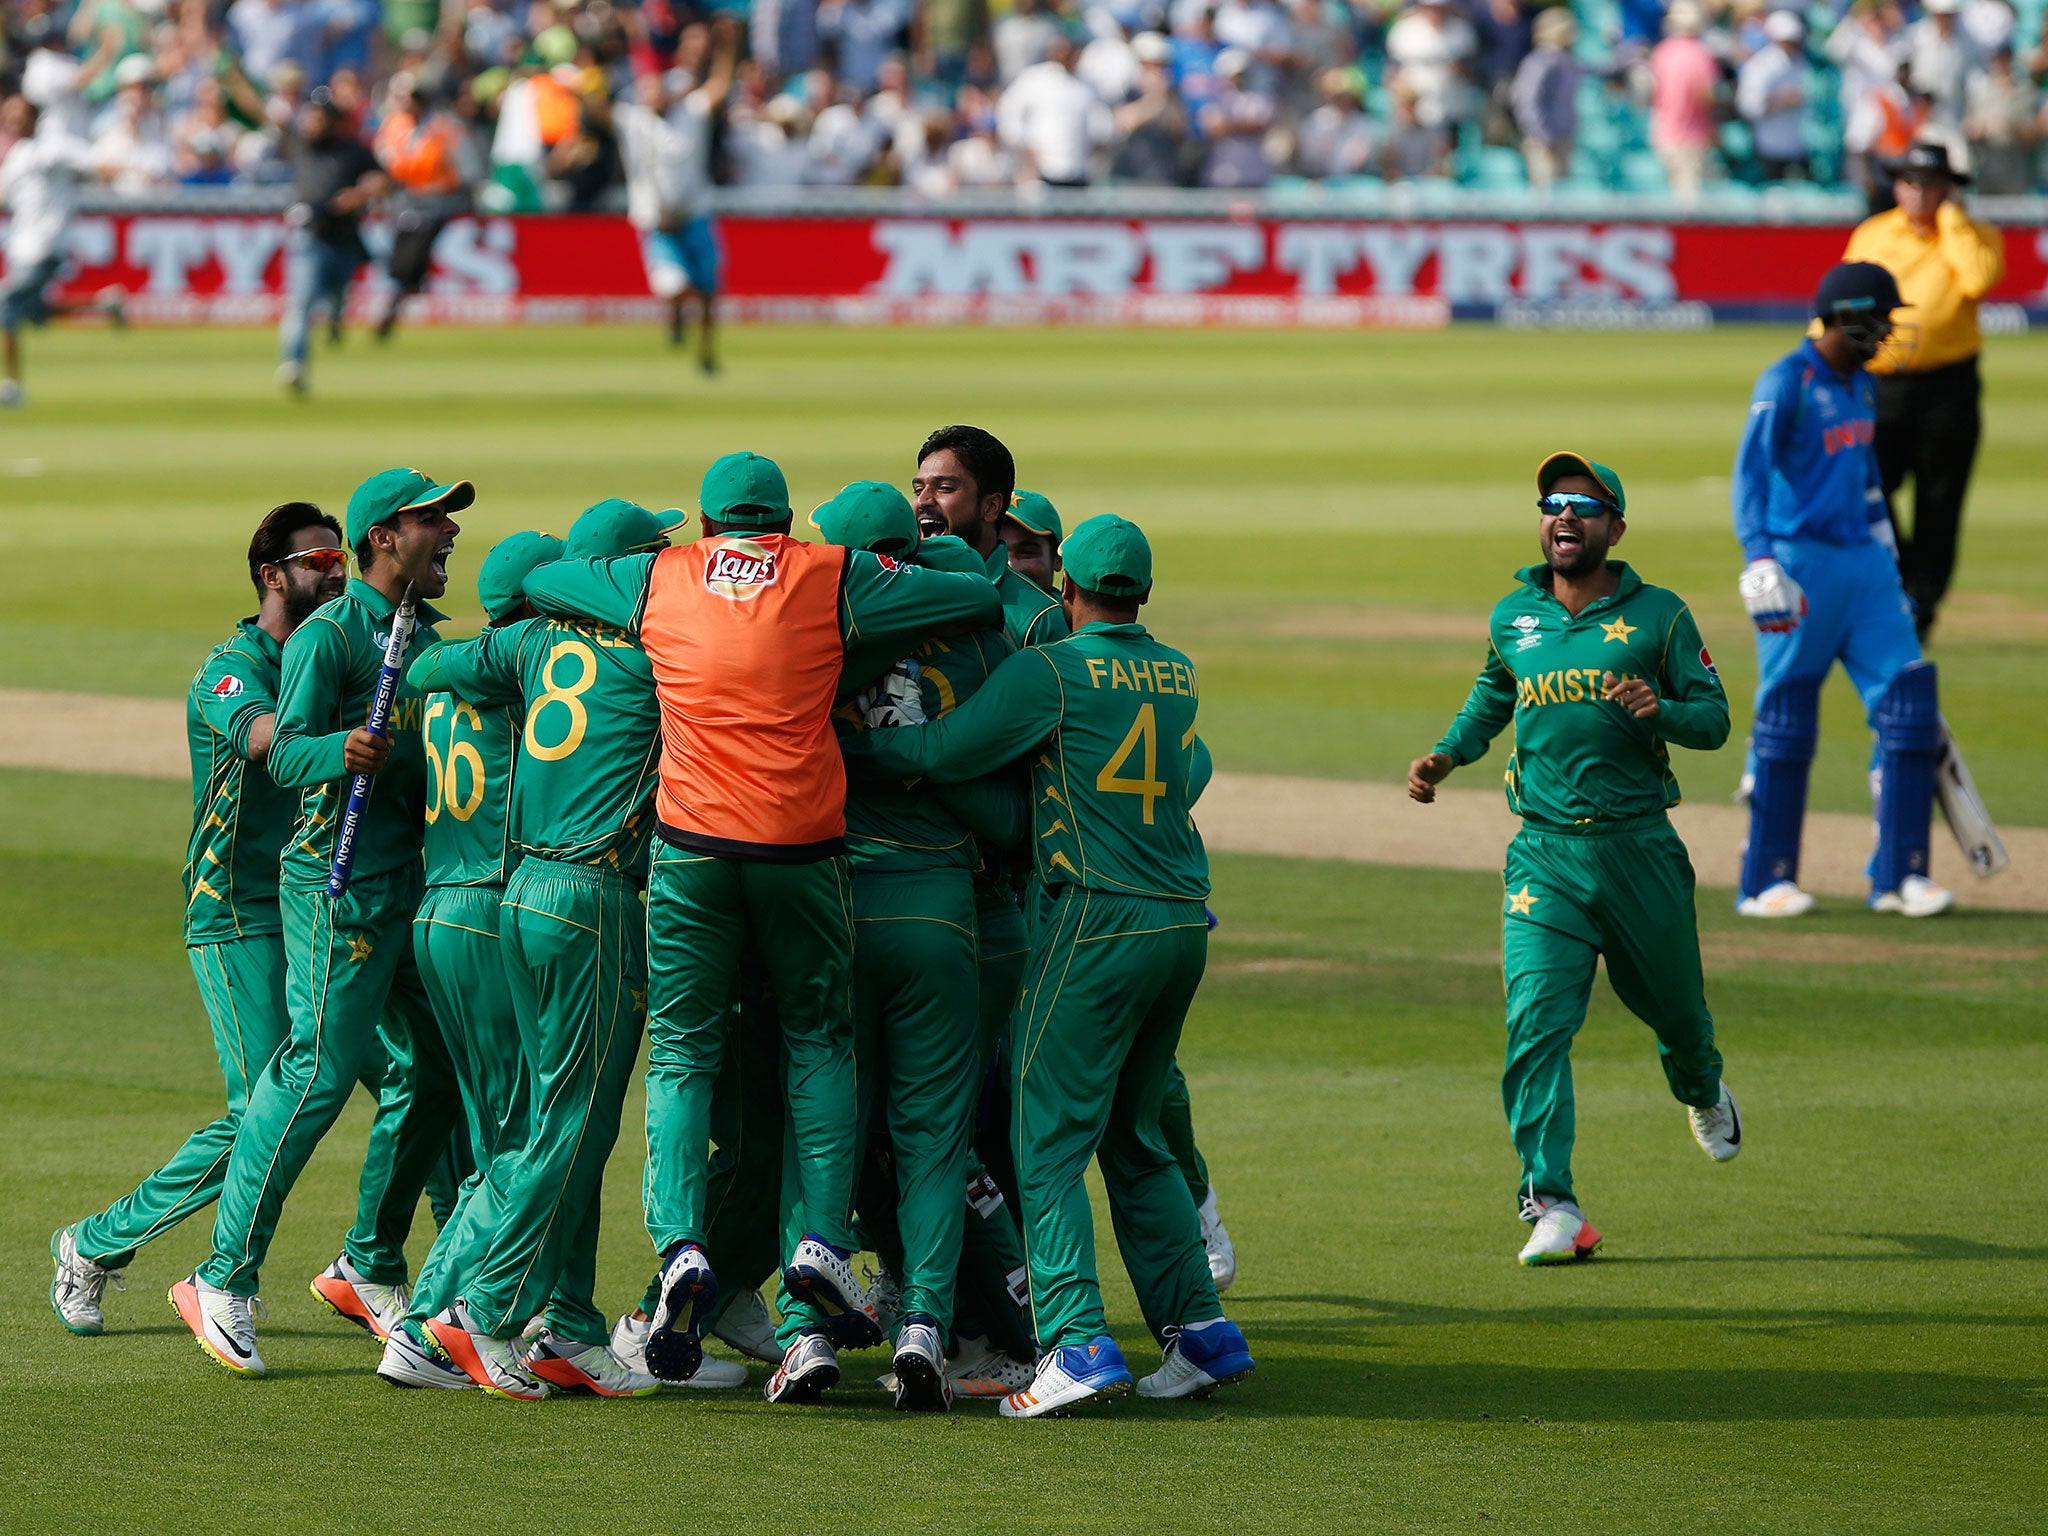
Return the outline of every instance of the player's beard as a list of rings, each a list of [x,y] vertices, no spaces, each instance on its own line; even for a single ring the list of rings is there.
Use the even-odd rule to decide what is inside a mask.
[[[284,594],[285,617],[290,628],[294,630],[320,606],[338,596],[345,587],[345,581],[335,582],[325,573],[304,573],[314,578],[310,580],[300,578],[296,573],[287,582]]]
[[[1608,550],[1606,542],[1596,542],[1583,523],[1578,530],[1580,541],[1577,548],[1566,551],[1559,551],[1552,542],[1546,539],[1544,549],[1545,561],[1554,573],[1575,580],[1595,573],[1606,561]]]

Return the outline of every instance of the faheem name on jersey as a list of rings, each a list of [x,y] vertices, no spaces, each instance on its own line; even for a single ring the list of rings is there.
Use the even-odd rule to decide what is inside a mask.
[[[1091,687],[1169,694],[1192,698],[1198,697],[1195,673],[1193,667],[1180,662],[1110,659],[1091,657],[1085,660]]]

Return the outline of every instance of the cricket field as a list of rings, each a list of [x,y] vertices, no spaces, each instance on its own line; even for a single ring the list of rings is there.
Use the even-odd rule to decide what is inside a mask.
[[[1998,882],[1966,888],[1961,911],[1913,926],[1837,896],[1799,925],[1737,924],[1725,889],[1700,894],[1710,996],[1750,1145],[1726,1167],[1700,1154],[1656,1067],[1651,1036],[1600,986],[1577,1052],[1580,1194],[1609,1243],[1591,1264],[1520,1270],[1514,1162],[1500,1115],[1499,881],[1485,872],[1218,854],[1211,968],[1183,1044],[1197,1124],[1241,1262],[1227,1302],[1261,1362],[1251,1380],[1207,1403],[1123,1403],[1066,1422],[1000,1423],[988,1404],[910,1420],[868,1385],[885,1356],[847,1356],[847,1383],[822,1410],[770,1409],[753,1390],[533,1405],[390,1390],[371,1375],[377,1347],[307,1294],[350,1220],[368,1105],[359,1097],[299,1183],[265,1271],[267,1381],[236,1381],[204,1359],[163,1298],[205,1251],[211,1220],[195,1219],[143,1252],[95,1340],[66,1335],[47,1307],[49,1232],[122,1194],[219,1108],[218,1072],[178,935],[188,786],[106,771],[88,732],[60,767],[0,769],[0,1311],[11,1341],[0,1403],[0,1530],[204,1532],[844,1528],[852,1531],[1965,1532],[2048,1529],[2048,916],[2001,909]],[[1719,754],[1673,753],[1691,799],[1728,801],[1755,671],[1727,512],[1729,468],[1754,375],[1797,338],[1748,328],[1681,337],[847,330],[736,330],[715,381],[638,329],[415,333],[319,353],[307,402],[270,391],[268,334],[235,330],[31,335],[28,408],[0,416],[0,685],[36,730],[29,690],[175,701],[201,657],[251,606],[243,550],[260,513],[287,498],[340,508],[361,476],[396,463],[478,483],[454,562],[452,634],[475,626],[475,562],[505,532],[565,525],[604,495],[690,508],[703,464],[734,447],[777,457],[804,507],[857,477],[907,481],[923,433],[959,419],[995,429],[1068,522],[1115,510],[1153,535],[1159,586],[1146,620],[1201,668],[1204,730],[1223,772],[1392,783],[1456,710],[1482,657],[1484,612],[1534,553],[1533,465],[1560,446],[1615,464],[1629,486],[1628,560],[1691,601],[1735,703],[1736,742]],[[1934,641],[1946,712],[2001,823],[2048,826],[2048,342],[2014,337],[1987,349],[1987,422],[1956,592]],[[629,1307],[653,1261],[638,1215],[637,1095],[607,1185],[599,1302]],[[1840,679],[1827,693],[1815,808],[1866,812],[1867,735]],[[1103,1221],[1111,1320],[1139,1370],[1155,1361]],[[1492,788],[1507,743],[1453,784]]]

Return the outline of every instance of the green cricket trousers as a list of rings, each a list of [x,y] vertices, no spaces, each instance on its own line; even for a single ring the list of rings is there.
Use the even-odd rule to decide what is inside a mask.
[[[965,1196],[978,1081],[979,983],[973,878],[965,868],[857,875],[853,881],[855,1049],[860,1087],[862,1133],[885,1146],[894,1186],[869,1191],[892,1210],[901,1245],[899,1314],[928,1316],[945,1336],[952,1326],[955,1284],[968,1208]]]
[[[462,1296],[476,1325],[496,1336],[516,1334],[544,1305],[548,1324],[579,1343],[605,1343],[607,1321],[593,1303],[601,1176],[617,1138],[623,1104],[636,1065],[646,984],[645,920],[638,889],[615,870],[528,856],[509,881],[500,910],[504,963],[522,1051],[532,1073],[525,1145],[495,1159],[469,1207],[478,1245],[461,1280]]]
[[[253,1295],[284,1200],[319,1142],[337,1119],[358,1080],[378,1093],[379,1107],[364,1168],[357,1223],[344,1244],[350,1263],[375,1283],[400,1284],[407,1278],[404,1244],[419,1197],[435,1167],[444,1161],[462,1110],[453,1067],[413,961],[411,920],[422,898],[422,868],[413,864],[375,876],[357,878],[338,900],[319,890],[285,889],[281,894],[289,1036],[250,1093],[221,1191],[210,1257],[198,1271],[208,1282],[237,1294]]]
[[[1603,957],[1619,1000],[1654,1031],[1670,1091],[1683,1104],[1708,1108],[1718,1102],[1722,1063],[1705,999],[1694,900],[1694,873],[1683,842],[1662,814],[1569,831],[1525,825],[1507,849],[1504,874],[1503,951],[1507,1033],[1503,1104],[1521,1164],[1520,1197],[1574,1200],[1570,1161],[1576,1132],[1570,1053],[1571,1042],[1584,1022],[1597,962]]]
[[[208,1016],[227,1093],[226,1113],[191,1135],[166,1164],[106,1210],[78,1224],[75,1235],[80,1255],[109,1268],[126,1268],[141,1247],[217,1199],[252,1088],[281,1047],[287,1034],[284,945],[280,934],[269,934],[190,946],[187,953]]]
[[[1037,1339],[1045,1348],[1082,1343],[1108,1331],[1102,1303],[1086,1174],[1091,1157],[1099,1161],[1119,1247],[1148,1326],[1162,1342],[1168,1329],[1221,1317],[1189,1188],[1160,1128],[1161,1109],[1184,1020],[1205,969],[1208,931],[1202,903],[1106,894],[1063,884],[1053,895],[1037,929],[1013,1046],[1015,1082],[1013,1132]]]
[[[474,1171],[463,1181],[454,1213],[443,1223],[415,1284],[410,1315],[424,1320],[438,1314],[460,1296],[463,1282],[490,1235],[469,1213],[473,1198],[497,1158],[517,1153],[526,1141],[529,1079],[498,932],[504,887],[499,885],[429,886],[413,925],[415,960],[451,1057],[459,1085]]]
[[[657,845],[651,868],[647,908],[648,1023],[646,1223],[657,1250],[706,1240],[707,1187],[713,1103],[750,936],[773,992],[784,1065],[784,1088],[805,1230],[838,1247],[852,1247],[851,1205],[858,1164],[856,1071],[853,1057],[851,880],[843,856],[795,865],[739,860]]]

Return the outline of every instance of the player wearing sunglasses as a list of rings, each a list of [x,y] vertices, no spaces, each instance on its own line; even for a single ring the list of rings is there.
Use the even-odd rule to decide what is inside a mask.
[[[1486,663],[1459,715],[1436,747],[1409,768],[1409,796],[1426,805],[1454,768],[1476,761],[1512,719],[1516,746],[1506,766],[1506,794],[1524,824],[1507,851],[1502,922],[1507,1032],[1503,1102],[1521,1164],[1520,1214],[1534,1229],[1518,1257],[1527,1266],[1589,1257],[1603,1241],[1576,1202],[1570,1166],[1576,1130],[1569,1047],[1583,1021],[1600,958],[1622,1003],[1653,1029],[1670,1091],[1687,1107],[1694,1136],[1717,1162],[1740,1152],[1741,1120],[1726,1088],[1704,993],[1690,858],[1665,813],[1680,797],[1667,746],[1714,751],[1729,737],[1729,711],[1717,673],[1686,604],[1609,556],[1625,533],[1625,493],[1617,472],[1578,454],[1556,453],[1538,467],[1540,563],[1520,571],[1521,586],[1493,610]]]
[[[188,689],[187,717],[194,801],[186,870],[185,943],[211,1025],[227,1091],[226,1113],[190,1136],[165,1165],[103,1211],[54,1234],[52,1306],[63,1325],[76,1334],[101,1333],[103,1293],[143,1246],[217,1199],[249,1090],[286,1038],[285,965],[278,900],[278,854],[295,822],[296,798],[262,771],[274,734],[283,643],[318,606],[341,593],[348,577],[338,522],[309,503],[293,502],[275,508],[258,527],[249,549],[249,575],[260,596],[260,610],[210,653]]]

